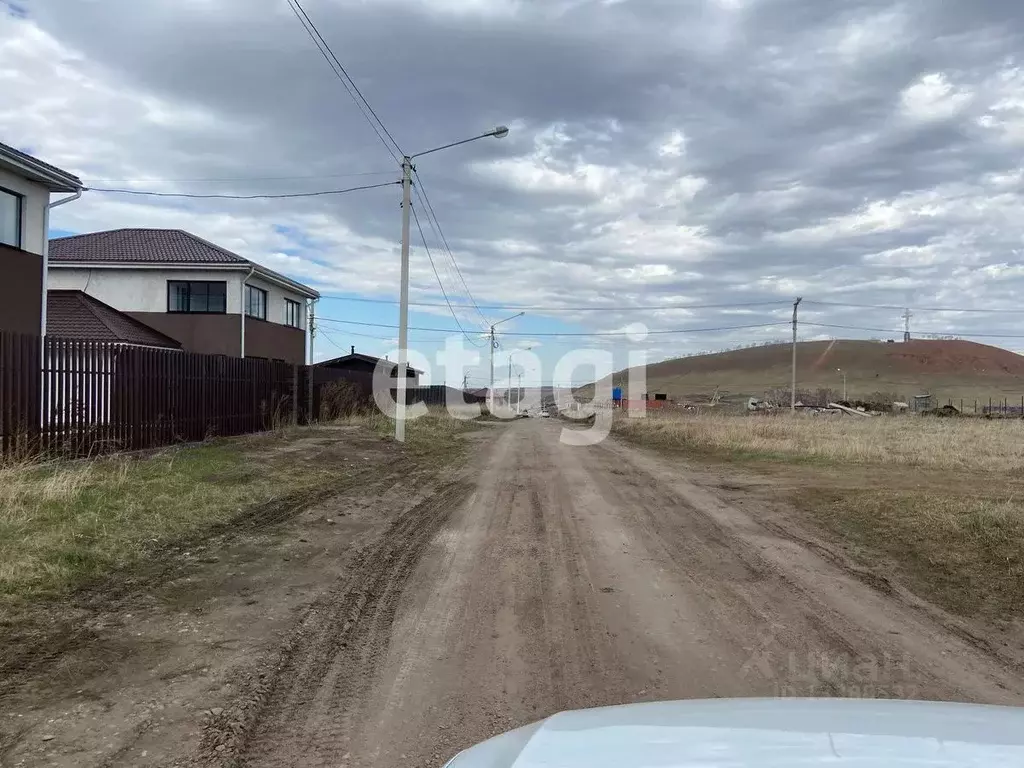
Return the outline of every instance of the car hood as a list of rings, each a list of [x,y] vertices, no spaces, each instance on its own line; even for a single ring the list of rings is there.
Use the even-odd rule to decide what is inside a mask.
[[[852,768],[962,768],[1024,765],[1024,709],[996,706],[908,701],[833,699],[717,699],[649,703],[565,712],[489,740],[458,754],[447,768],[794,768],[823,765]]]

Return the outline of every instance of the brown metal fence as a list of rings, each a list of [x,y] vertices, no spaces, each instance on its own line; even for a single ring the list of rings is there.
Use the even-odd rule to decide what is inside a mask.
[[[88,341],[0,333],[0,456],[43,454],[84,456],[115,451],[152,448],[179,442],[265,431],[279,425],[305,422],[306,367],[257,359],[242,359]]]

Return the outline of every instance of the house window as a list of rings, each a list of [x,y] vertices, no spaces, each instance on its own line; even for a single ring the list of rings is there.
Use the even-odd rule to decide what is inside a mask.
[[[21,242],[22,197],[6,190],[0,189],[0,244],[21,248]]]
[[[301,309],[300,303],[289,299],[284,299],[284,324],[296,328],[300,327]]]
[[[226,282],[220,281],[168,281],[168,313],[226,313]]]
[[[267,316],[267,291],[252,286],[246,285],[246,315],[265,320]]]

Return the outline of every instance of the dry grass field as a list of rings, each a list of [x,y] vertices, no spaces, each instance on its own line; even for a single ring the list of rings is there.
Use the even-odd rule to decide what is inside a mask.
[[[783,500],[872,569],[895,576],[914,591],[957,614],[1003,625],[1024,626],[1024,421],[925,417],[827,418],[779,416],[672,415],[658,414],[642,419],[617,418],[612,431],[633,443],[700,459],[733,463],[739,472],[751,471],[768,480],[768,494]]]
[[[722,414],[676,415],[652,412],[645,418],[621,418],[614,421],[614,431],[634,442],[654,446],[740,454],[752,458],[779,458],[789,460],[876,464],[1016,473],[1024,472],[1024,421],[1012,419],[959,419],[904,416],[875,418],[788,416],[742,416]]]

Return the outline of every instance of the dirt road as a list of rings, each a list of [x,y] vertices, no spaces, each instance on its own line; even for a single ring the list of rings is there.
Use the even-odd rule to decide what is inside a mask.
[[[559,443],[560,421],[529,420],[495,427],[493,436],[483,441],[475,463],[432,496],[397,515],[386,534],[362,550],[349,574],[314,603],[265,675],[208,729],[196,760],[257,766],[438,766],[460,748],[563,709],[656,699],[766,695],[886,696],[1010,703],[1024,702],[1024,686],[1019,665],[892,584],[855,570],[835,551],[771,512],[741,499],[727,503],[713,477],[610,441],[589,448]]]

